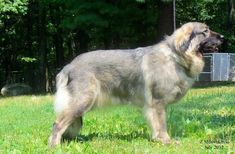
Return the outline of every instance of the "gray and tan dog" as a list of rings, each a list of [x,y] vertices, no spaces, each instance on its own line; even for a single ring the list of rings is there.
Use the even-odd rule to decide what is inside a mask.
[[[193,83],[195,78],[202,70],[204,66],[203,51],[218,51],[217,47],[222,44],[223,36],[210,30],[208,26],[202,23],[195,22],[191,22],[185,24],[174,32],[171,36],[166,37],[166,39],[155,45],[141,48],[126,50],[99,50],[83,54],[75,58],[70,64],[66,65],[58,75],[56,79],[57,83],[57,91],[55,97],[55,111],[57,115],[49,141],[49,146],[54,146],[61,143],[61,137],[75,138],[78,134],[82,126],[82,116],[97,103],[104,102],[105,98],[112,97],[120,98],[122,100],[130,100],[134,103],[138,104],[145,109],[145,116],[151,127],[152,131],[152,138],[166,144],[170,143],[170,138],[167,132],[166,115],[166,106],[177,101],[184,96]]]

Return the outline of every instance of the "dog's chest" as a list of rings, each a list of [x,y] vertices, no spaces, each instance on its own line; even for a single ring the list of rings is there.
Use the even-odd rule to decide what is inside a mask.
[[[174,99],[179,100],[180,99],[185,95],[192,85],[193,84],[193,80],[192,79],[188,81],[186,80],[187,81],[183,80],[185,81],[180,81],[177,85],[178,89],[179,89],[176,94],[176,98]]]
[[[182,72],[177,75],[179,75],[178,78],[179,76],[177,83],[176,81],[174,86],[177,87],[178,91],[176,91],[176,98],[174,99],[178,100],[183,97],[192,86],[194,82],[195,79],[191,77],[190,77],[184,72]]]
[[[167,104],[170,103],[174,103],[180,100],[187,92],[191,87],[194,82],[194,79],[189,77],[184,74],[182,74],[178,76],[178,80],[172,81],[171,83],[168,79],[168,84],[163,87],[158,88],[155,93],[154,91],[153,94],[155,94],[155,97],[158,96],[157,99],[159,99],[163,102]]]

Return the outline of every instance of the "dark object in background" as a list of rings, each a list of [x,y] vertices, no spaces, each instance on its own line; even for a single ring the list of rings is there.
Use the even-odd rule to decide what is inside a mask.
[[[32,92],[32,88],[28,85],[23,83],[16,83],[12,84],[9,84],[4,86],[1,90],[1,94],[4,96],[15,96],[29,94]]]

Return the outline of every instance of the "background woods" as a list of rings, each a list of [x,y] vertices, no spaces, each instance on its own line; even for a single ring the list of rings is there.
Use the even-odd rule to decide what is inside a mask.
[[[173,30],[173,3],[169,0],[124,0],[100,0],[96,1],[88,0],[16,0],[0,0],[0,86],[10,83],[23,82],[32,86],[35,92],[45,92],[52,91],[55,74],[67,63],[77,55],[91,50],[100,49],[123,48],[132,48],[154,44],[161,40],[165,34],[170,34]],[[176,27],[188,21],[199,21],[207,23],[213,29],[225,35],[228,42],[225,50],[232,52],[235,47],[235,40],[234,31],[235,27],[233,23],[234,17],[234,9],[233,0],[177,0],[175,4],[176,6]]]

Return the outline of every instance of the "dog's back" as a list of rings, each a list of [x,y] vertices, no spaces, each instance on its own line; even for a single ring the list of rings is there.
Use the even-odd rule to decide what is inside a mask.
[[[145,53],[147,53],[152,46],[147,47],[128,50],[103,50],[95,51],[83,54],[77,57],[69,64],[65,66],[62,70],[57,76],[57,90],[56,97],[55,110],[58,111],[65,107],[67,103],[71,97],[78,97],[80,91],[85,90],[82,88],[89,88],[85,81],[89,78],[95,81],[96,86],[97,96],[95,102],[100,105],[112,100],[112,98],[116,98],[127,101],[135,99],[137,95],[138,97],[136,103],[138,104],[141,99],[142,103],[144,98],[143,78],[143,74],[141,68],[142,58]],[[67,98],[62,103],[62,97]]]

